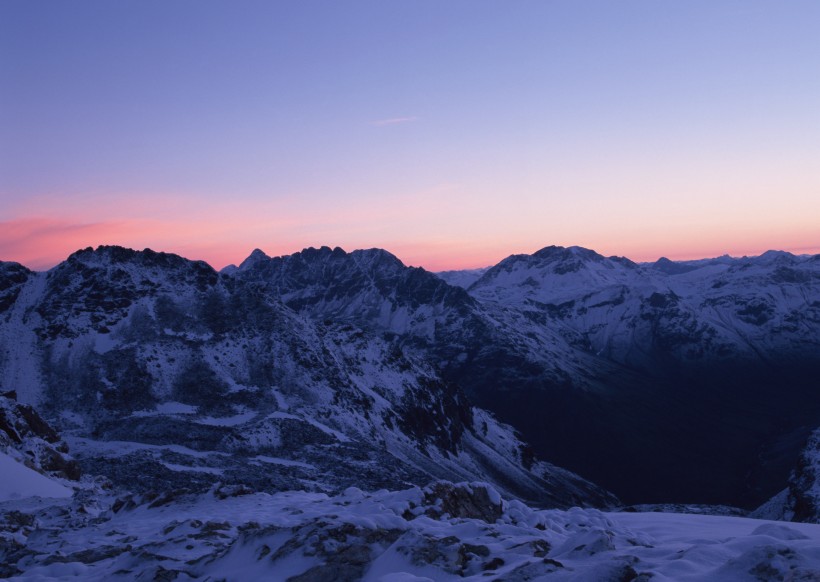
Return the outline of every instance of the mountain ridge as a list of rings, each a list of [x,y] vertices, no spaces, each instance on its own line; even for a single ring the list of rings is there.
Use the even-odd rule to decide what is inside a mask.
[[[168,254],[111,247],[81,250],[47,273],[28,273],[12,308],[0,320],[0,348],[3,385],[21,383],[20,398],[43,405],[45,413],[65,430],[79,461],[91,474],[103,474],[120,486],[142,482],[144,487],[202,489],[221,482],[248,485],[257,490],[300,488],[338,491],[348,486],[394,487],[437,479],[465,480],[490,476],[501,490],[539,504],[613,504],[615,497],[578,477],[536,459],[511,429],[468,403],[459,387],[445,383],[433,368],[389,340],[344,323],[305,319],[269,293],[259,281],[243,281],[214,271],[209,265]],[[379,251],[354,254],[362,264],[404,268],[391,254]],[[123,453],[105,443],[125,443]]]
[[[668,274],[657,266],[599,254],[584,248],[549,246],[531,255],[514,255],[485,271],[465,289],[421,268],[408,267],[387,251],[376,249],[347,252],[339,248],[322,247],[274,258],[257,249],[237,268],[219,272],[197,262],[168,284],[181,286],[171,294],[183,298],[217,287],[229,294],[198,307],[193,321],[173,324],[217,327],[188,331],[185,341],[194,343],[228,322],[230,289],[280,303],[309,325],[377,338],[430,367],[444,381],[460,388],[472,404],[492,410],[502,421],[519,429],[538,455],[585,474],[620,493],[632,491],[629,502],[700,501],[754,506],[780,488],[799,451],[789,432],[818,421],[818,403],[810,381],[816,370],[820,298],[816,297],[819,257],[773,252],[758,257],[669,263],[686,266],[685,271]],[[98,346],[134,303],[157,300],[150,269],[179,260],[153,251],[141,258],[148,276],[135,278],[120,268],[129,251],[99,247],[112,263],[103,276],[88,265],[94,251],[86,248],[70,260],[80,269],[79,281],[47,294],[38,335],[66,344],[83,325],[96,330]],[[15,293],[20,284],[45,285],[60,278],[59,267],[38,275],[18,267],[3,267],[14,275],[0,292]],[[658,465],[655,473],[639,480],[629,476],[651,463]],[[754,463],[761,454],[774,464],[761,472]],[[714,483],[698,474],[698,465],[714,472]],[[740,424],[732,433],[721,420],[728,416]],[[684,461],[676,465],[663,459],[666,450]],[[123,305],[103,303],[99,295],[115,296]],[[774,387],[782,383],[790,388],[779,397]],[[79,304],[70,299],[77,292],[86,293]],[[745,482],[749,471],[761,482]],[[32,376],[30,371],[15,373],[17,379]],[[641,425],[639,433],[626,427]]]

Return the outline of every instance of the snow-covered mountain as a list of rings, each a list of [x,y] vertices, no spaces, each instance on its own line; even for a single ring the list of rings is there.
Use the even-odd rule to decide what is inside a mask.
[[[538,453],[606,485],[631,502],[696,501],[754,506],[783,485],[807,427],[820,422],[820,396],[814,388],[820,369],[817,296],[818,258],[771,252],[756,258],[722,258],[681,263],[663,260],[649,266],[579,248],[548,247],[532,255],[515,255],[487,270],[465,290],[448,284],[456,274],[438,277],[421,269],[406,267],[395,257],[380,249],[350,252],[324,247],[273,259],[258,250],[231,274],[237,280],[257,283],[297,312],[319,323],[348,324],[392,339],[406,351],[430,363],[448,381],[462,387],[469,399],[519,429]]]
[[[640,265],[621,257],[605,257],[582,247],[547,247],[531,255],[513,255],[489,270],[468,288],[470,294],[483,302],[518,308],[533,319],[543,319],[556,328],[579,334],[595,353],[632,366],[652,367],[659,357],[686,362],[766,357],[778,361],[815,357],[820,351],[820,256],[799,256],[772,250],[758,257],[677,263],[664,259],[650,265]]]
[[[0,262],[0,388],[9,394],[0,398],[0,470],[21,487],[0,486],[0,575],[28,579],[245,579],[397,581],[475,579],[505,580],[786,579],[814,579],[820,576],[819,525],[747,520],[740,509],[678,504],[631,507],[628,513],[602,513],[594,509],[536,510],[528,506],[610,505],[617,500],[604,490],[539,458],[560,462],[617,487],[630,502],[759,502],[788,485],[788,489],[755,513],[760,517],[814,521],[817,507],[817,432],[804,444],[820,421],[818,350],[818,259],[771,252],[755,258],[638,264],[577,248],[548,248],[531,255],[514,256],[480,274],[441,276],[407,266],[382,249],[348,252],[324,247],[274,259],[257,250],[239,266],[221,271],[166,253],[104,247],[79,251],[46,274]],[[704,515],[656,513],[662,508]]]
[[[259,281],[219,274],[206,264],[163,253],[102,247],[80,251],[47,273],[36,273],[5,263],[5,296],[11,297],[0,319],[0,347],[3,387],[16,388],[21,401],[36,405],[63,429],[76,458],[88,473],[105,475],[116,485],[138,490],[207,490],[218,482],[264,491],[299,489],[333,492],[352,486],[371,489],[428,483],[431,479],[489,480],[507,494],[545,505],[562,506],[612,503],[614,497],[575,475],[538,460],[510,427],[500,424],[488,412],[472,407],[458,386],[445,382],[427,362],[403,351],[398,342],[341,321],[314,322],[294,312]],[[254,254],[238,271],[243,272],[259,257]]]
[[[469,294],[498,319],[513,320],[517,333],[541,341],[541,352],[566,375],[564,389],[533,371],[512,391],[493,401],[506,372],[490,373],[487,383],[474,383],[475,401],[519,428],[538,451],[606,485],[633,501],[695,500],[748,505],[758,503],[784,483],[810,427],[820,425],[820,392],[816,391],[820,368],[820,256],[797,256],[773,250],[757,257],[711,259],[676,263],[663,258],[654,264],[637,264],[622,257],[605,257],[582,247],[547,247],[531,255],[513,255],[491,268],[467,288]],[[544,410],[563,410],[544,423]],[[544,367],[537,356],[526,356],[536,369]],[[563,451],[553,447],[560,434],[565,438]],[[647,464],[656,468],[651,476],[640,474]],[[627,491],[641,493],[633,499]]]

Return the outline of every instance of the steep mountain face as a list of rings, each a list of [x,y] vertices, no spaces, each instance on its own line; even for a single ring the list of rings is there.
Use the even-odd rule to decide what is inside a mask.
[[[319,249],[308,249],[290,256],[269,258],[258,250],[241,265],[233,276],[239,281],[258,283],[294,310],[318,322],[347,323],[398,341],[401,345],[434,362],[445,377],[458,383],[472,396],[475,379],[488,372],[496,382],[499,371],[509,375],[509,381],[499,384],[502,390],[516,382],[537,377],[559,384],[566,383],[570,369],[577,378],[584,378],[587,366],[566,345],[566,340],[550,328],[531,325],[521,314],[477,301],[462,289],[450,285],[423,269],[404,266],[396,257],[380,249],[347,252],[323,247]]]
[[[579,248],[548,247],[532,255],[514,255],[482,273],[465,292],[420,269],[408,268],[384,250],[346,252],[325,247],[272,259],[257,251],[230,275],[237,280],[257,283],[294,310],[318,323],[349,324],[397,342],[404,350],[432,363],[444,379],[461,387],[474,404],[491,410],[523,432],[537,453],[603,483],[631,502],[701,502],[754,506],[780,487],[796,457],[806,428],[820,421],[820,397],[814,388],[819,368],[818,259],[771,252],[755,259],[718,259],[680,263],[664,260],[649,266]],[[443,278],[454,282],[453,272]]]
[[[32,273],[12,267],[2,289],[17,287],[15,299],[0,318],[3,386],[17,386],[21,401],[36,404],[63,429],[74,454],[86,473],[106,475],[114,484],[138,491],[201,491],[218,486],[263,491],[299,489],[335,492],[351,486],[374,489],[427,483],[432,478],[456,480],[491,479],[502,492],[538,503],[561,506],[612,503],[614,497],[573,474],[537,460],[510,428],[471,406],[458,386],[444,382],[435,370],[389,337],[368,332],[341,319],[318,322],[300,316],[270,293],[268,282],[218,273],[205,264],[162,253],[104,247],[80,251],[47,273]],[[415,296],[472,304],[472,298],[437,281],[429,289],[410,276],[390,284],[405,283],[408,303]],[[242,273],[259,258],[258,253],[238,269]],[[368,259],[389,266],[389,255]],[[362,295],[367,281],[349,295]],[[310,306],[310,292],[299,299]]]
[[[791,477],[789,484],[790,493],[794,501],[793,508],[794,514],[792,518],[796,521],[802,521],[816,523],[820,523],[820,429],[813,432],[800,456],[798,464]]]
[[[347,253],[339,248],[323,247],[319,249],[310,248],[290,256],[270,258],[258,250],[242,263],[234,275],[238,280],[258,283],[293,309],[317,320],[344,321],[361,327],[396,334],[408,334],[421,341],[434,336],[437,327],[456,324],[470,317],[477,306],[475,300],[461,289],[452,287],[422,269],[405,267],[396,257],[381,249],[360,250]]]
[[[48,412],[96,439],[154,439],[149,443],[163,448],[184,433],[200,448],[224,452],[247,431],[299,432],[311,455],[326,451],[317,468],[334,456],[313,442],[332,434],[305,423],[307,417],[369,449],[370,462],[384,453],[413,469],[401,482],[420,482],[414,475],[476,479],[496,461],[467,461],[484,436],[472,405],[488,409],[520,431],[531,446],[489,444],[510,452],[521,473],[512,481],[529,482],[528,462],[531,452],[603,484],[631,503],[692,502],[755,506],[782,488],[812,427],[820,425],[820,396],[815,387],[820,371],[820,259],[772,252],[753,258],[638,264],[579,248],[548,247],[532,255],[516,255],[483,272],[466,291],[377,249],[350,252],[324,247],[273,259],[258,250],[239,266],[217,274],[206,265],[163,254],[111,248],[81,251],[47,274],[32,273],[18,265],[3,264],[3,293],[11,299],[3,314],[2,385],[20,388],[21,401],[34,402],[43,395],[60,406]],[[207,465],[196,477],[205,484],[226,473],[224,467]],[[294,466],[278,464],[282,483],[297,483]],[[220,397],[206,404],[195,395],[201,384]],[[162,448],[138,453],[153,460],[169,452]],[[532,484],[514,494],[532,498]],[[418,443],[427,443],[422,457],[413,452]],[[266,419],[252,415],[258,406],[267,411]]]
[[[570,391],[558,401],[548,385],[504,400],[504,408],[490,406],[491,396],[477,400],[520,428],[541,452],[623,493],[626,487],[659,501],[652,490],[676,499],[753,505],[784,481],[808,427],[820,424],[820,396],[816,389],[820,365],[820,257],[800,257],[773,251],[756,258],[706,260],[678,263],[665,260],[641,266],[620,257],[607,258],[586,249],[549,247],[531,255],[514,255],[490,269],[467,290],[484,305],[516,313],[537,328],[549,328],[564,337],[575,352],[592,356],[583,365],[597,377],[591,382],[570,372],[571,385],[598,384],[607,387],[595,395]],[[560,407],[572,420],[541,423],[531,410]],[[657,467],[659,479],[636,477],[645,485],[625,482],[622,474],[640,475],[642,465]],[[565,453],[538,445],[552,442],[561,433],[572,443]],[[618,452],[620,467],[597,464]],[[601,437],[582,444],[591,431]],[[572,459],[595,459],[588,466]]]
[[[518,313],[509,313],[493,305],[483,305],[460,288],[451,286],[423,269],[404,266],[396,257],[380,249],[350,252],[324,247],[320,249],[308,249],[290,256],[269,258],[258,250],[232,274],[237,281],[262,285],[266,291],[279,298],[289,307],[319,323],[348,324],[398,342],[403,348],[434,364],[445,378],[461,386],[471,398],[481,401],[481,386],[492,384],[501,392],[529,382],[548,382],[558,386],[567,384],[570,372],[580,381],[588,376],[584,355],[572,354],[562,337],[549,328],[533,326]]]

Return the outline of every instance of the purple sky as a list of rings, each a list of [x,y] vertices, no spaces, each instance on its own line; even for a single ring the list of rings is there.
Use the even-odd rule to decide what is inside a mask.
[[[434,269],[480,266],[551,244],[580,245],[641,260],[758,253],[770,248],[820,253],[820,3],[812,1],[554,2],[417,1],[305,2],[117,1],[50,2],[5,0],[0,13],[0,258],[46,269],[79,247],[112,244],[172,251],[220,266],[242,260],[255,246],[275,255],[320,245],[387,248],[408,263]]]

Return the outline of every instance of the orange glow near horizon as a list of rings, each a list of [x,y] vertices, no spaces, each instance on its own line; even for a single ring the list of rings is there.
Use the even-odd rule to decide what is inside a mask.
[[[346,250],[379,247],[393,253],[407,265],[421,266],[430,271],[477,268],[493,265],[511,254],[532,253],[547,245],[584,246],[605,255],[625,256],[637,262],[653,261],[662,256],[675,260],[699,259],[728,254],[732,256],[754,256],[771,249],[783,250],[799,254],[820,254],[820,244],[809,244],[814,233],[807,229],[766,233],[762,235],[705,231],[695,240],[671,231],[664,237],[632,239],[609,233],[574,241],[563,233],[556,237],[519,233],[515,238],[491,237],[487,240],[471,240],[466,237],[440,237],[417,242],[396,236],[384,236],[383,242],[373,235],[385,232],[364,232],[360,235],[338,232],[321,220],[306,224],[302,221],[283,218],[243,222],[242,217],[234,216],[232,220],[206,221],[200,216],[195,220],[126,219],[88,222],[53,218],[23,218],[0,222],[0,260],[18,262],[36,270],[46,270],[64,260],[73,252],[82,248],[104,245],[118,245],[140,250],[145,248],[178,254],[193,260],[204,260],[217,269],[243,261],[255,247],[272,256],[291,254],[310,246],[340,246]]]
[[[606,256],[624,256],[638,262],[653,261],[663,256],[673,260],[699,259],[723,255],[754,256],[773,248],[806,255],[820,252],[820,200],[810,198],[806,204],[799,195],[772,205],[765,195],[734,197],[687,196],[682,186],[673,206],[619,188],[606,200],[593,204],[588,191],[571,196],[560,189],[549,197],[536,191],[519,191],[515,196],[499,197],[493,185],[472,186],[461,183],[443,183],[422,189],[352,198],[315,194],[223,197],[210,199],[184,193],[118,193],[28,197],[0,213],[0,260],[19,262],[37,270],[50,268],[78,249],[108,244],[175,253],[192,260],[204,260],[217,269],[243,261],[255,247],[272,256],[291,254],[307,247],[338,246],[348,251],[364,248],[384,248],[408,264],[433,271],[487,267],[512,254],[532,253],[548,245],[587,247]]]
[[[532,2],[513,10],[499,2],[441,3],[347,3],[319,11],[301,3],[257,3],[239,12],[223,2],[201,11],[189,3],[53,3],[46,12],[34,2],[0,2],[4,28],[0,76],[9,87],[0,97],[0,258],[46,270],[79,248],[109,244],[171,252],[220,267],[241,262],[255,247],[276,256],[325,245],[346,249],[384,248],[408,264],[434,271],[483,267],[551,245],[578,246],[639,261],[756,255],[771,249],[802,253],[820,253],[820,36],[816,32],[820,3],[784,7],[762,2],[647,3],[633,10],[616,3]]]

